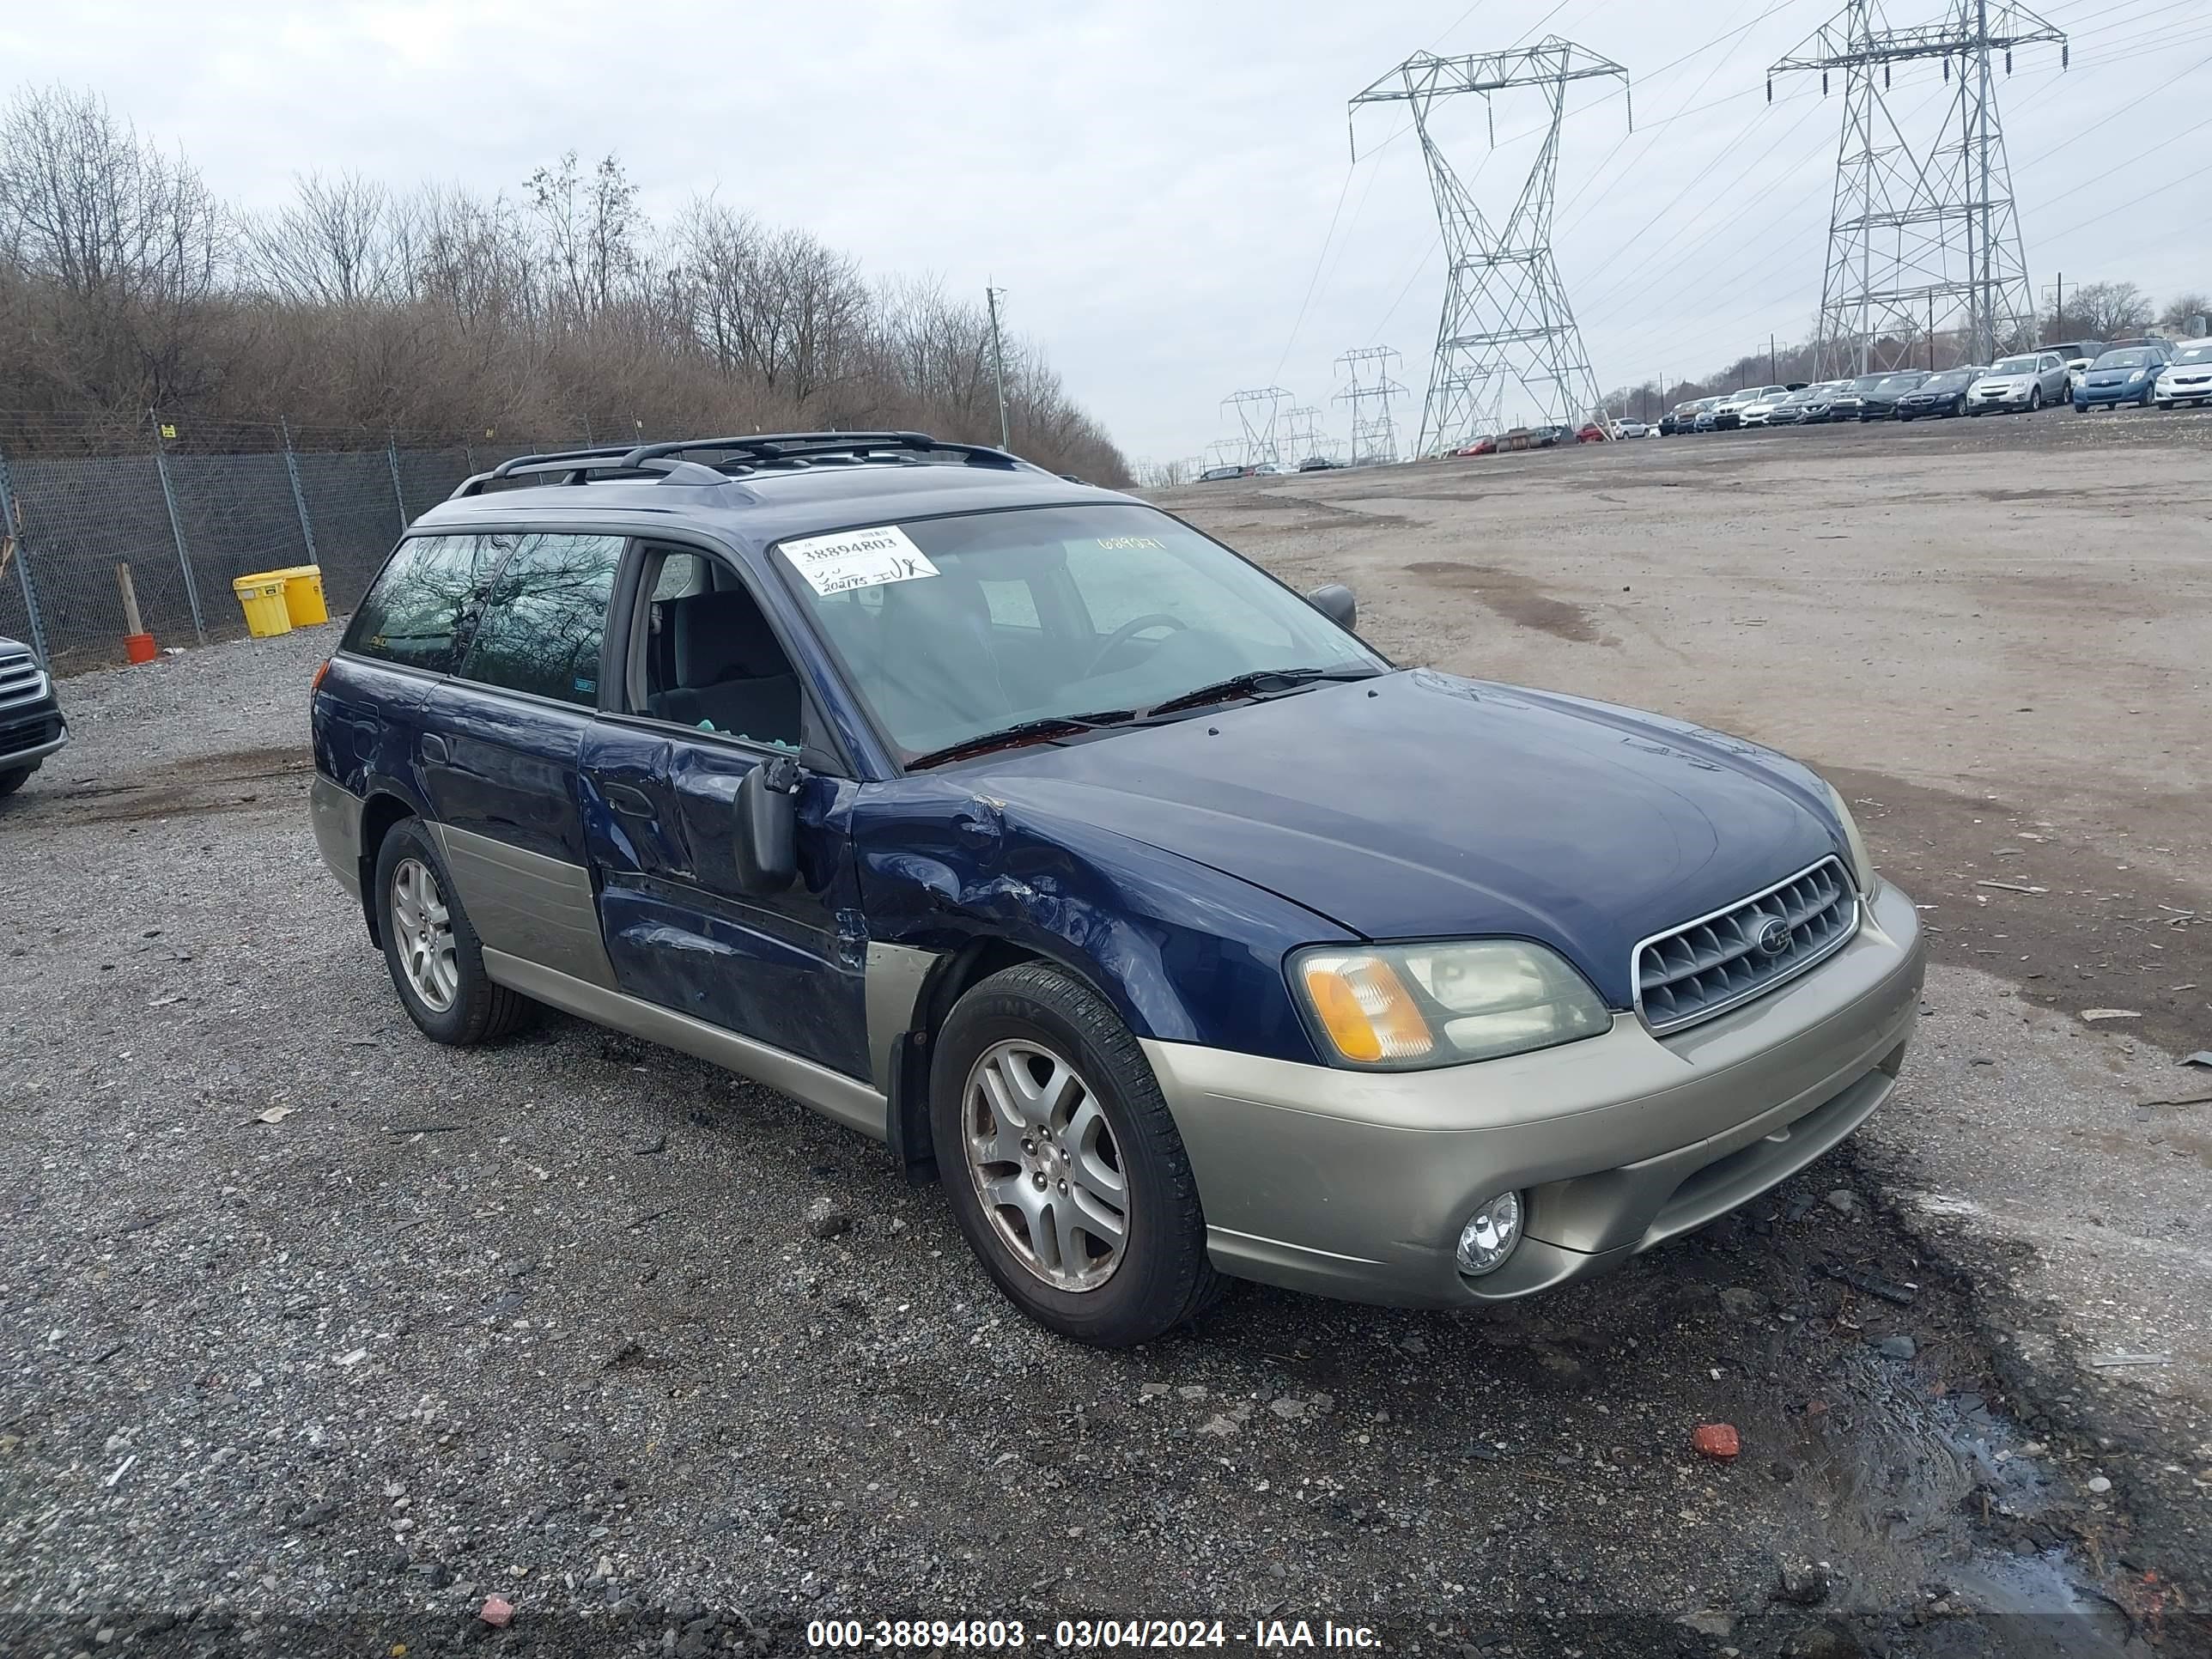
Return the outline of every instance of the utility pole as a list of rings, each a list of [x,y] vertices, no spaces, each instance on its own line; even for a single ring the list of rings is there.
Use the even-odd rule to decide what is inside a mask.
[[[1778,358],[1775,336],[1770,332],[1770,382],[1778,381]]]
[[[998,304],[999,297],[1006,291],[987,284],[987,301],[991,328],[995,388],[1001,449],[1011,449],[1010,434],[1005,392],[1003,351]]]
[[[1570,83],[1604,76],[1629,80],[1624,67],[1555,35],[1528,47],[1448,58],[1418,52],[1350,100],[1348,120],[1367,104],[1405,104],[1422,147],[1448,260],[1446,295],[1439,320],[1417,453],[1462,445],[1478,432],[1486,415],[1500,410],[1507,384],[1516,382],[1534,404],[1541,420],[1576,424],[1602,414],[1603,400],[1588,359],[1550,245],[1562,118]],[[1429,119],[1437,100],[1479,94],[1487,105],[1495,94],[1521,88],[1540,90],[1551,108],[1548,134],[1503,224],[1492,225],[1446,156]]]
[[[1769,100],[1776,75],[1805,70],[1844,76],[1844,110],[1823,291],[1819,349],[1821,369],[1830,371],[1854,356],[1866,373],[1877,340],[1917,325],[1923,313],[1963,315],[1967,356],[1988,362],[2011,337],[2033,336],[2034,308],[2005,155],[1991,58],[2001,51],[2009,74],[2014,48],[2033,44],[2058,44],[2063,66],[2069,54],[2065,33],[2015,0],[1948,0],[1942,21],[1892,28],[1881,16],[1877,0],[1848,0],[1844,10],[1769,70]],[[1957,81],[1953,106],[1931,140],[1913,142],[1889,98],[1896,68],[1929,60],[1940,64],[1945,82]]]

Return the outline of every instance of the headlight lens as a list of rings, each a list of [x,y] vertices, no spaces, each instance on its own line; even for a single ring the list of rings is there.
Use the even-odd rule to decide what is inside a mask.
[[[1407,1070],[1446,1066],[1530,1051],[1599,1034],[1610,1027],[1612,1015],[1587,981],[1554,951],[1522,940],[1479,940],[1355,947],[1322,946],[1302,952],[1291,963],[1291,977],[1328,1054],[1340,1063],[1365,1069]]]
[[[1853,878],[1863,901],[1871,899],[1878,890],[1880,881],[1849,805],[1834,786],[1822,780],[1828,791],[1831,805],[1843,825]]]

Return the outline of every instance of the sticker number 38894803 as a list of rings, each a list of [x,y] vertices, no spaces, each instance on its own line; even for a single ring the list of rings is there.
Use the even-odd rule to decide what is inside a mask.
[[[785,541],[780,550],[817,594],[827,597],[846,591],[940,574],[933,562],[895,525]]]

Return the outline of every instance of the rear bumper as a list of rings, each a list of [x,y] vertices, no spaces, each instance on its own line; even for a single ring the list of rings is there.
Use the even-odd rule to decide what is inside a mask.
[[[1605,1035],[1537,1054],[1421,1073],[1360,1073],[1149,1040],[1144,1043],[1189,1156],[1207,1218],[1209,1253],[1221,1271],[1322,1295],[1407,1305],[1452,1306],[1516,1297],[1613,1267],[1636,1253],[1700,1226],[1765,1191],[1834,1146],[1876,1109],[1893,1086],[1917,1012],[1923,950],[1912,902],[1887,884],[1867,908],[1858,936],[1824,964],[1771,995],[1662,1042],[1626,1014]],[[1463,1278],[1452,1254],[1459,1231],[1477,1205],[1508,1188],[1525,1194],[1527,1236],[1504,1267],[1485,1279]]]

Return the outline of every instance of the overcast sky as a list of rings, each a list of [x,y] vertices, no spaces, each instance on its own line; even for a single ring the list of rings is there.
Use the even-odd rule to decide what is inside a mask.
[[[1351,346],[1397,347],[1414,422],[1442,294],[1443,263],[1419,151],[1395,109],[1364,112],[1356,166],[1346,150],[1346,100],[1414,51],[1486,52],[1557,32],[1626,66],[1634,78],[1634,134],[1622,99],[1592,82],[1571,101],[1559,178],[1555,252],[1602,386],[1707,372],[1766,341],[1808,334],[1817,311],[1842,100],[1796,76],[1766,105],[1764,70],[1841,9],[1841,0],[1364,0],[1357,5],[1224,0],[846,8],[527,3],[9,3],[0,9],[0,62],[15,79],[92,86],[149,134],[180,143],[221,193],[251,207],[282,199],[296,172],[355,169],[404,185],[431,178],[507,191],[565,149],[620,155],[656,216],[702,191],[823,235],[878,275],[935,273],[959,292],[1002,285],[1012,325],[1034,337],[1132,458],[1188,457],[1234,426],[1220,401],[1233,390],[1279,383],[1345,429],[1335,357]],[[2055,47],[2024,50],[2000,93],[2033,279],[2131,278],[2158,297],[2212,286],[2212,0],[2054,0],[2042,13],[2074,35],[2072,69],[2061,74]],[[1455,163],[1499,212],[1532,155],[1540,95],[1498,102],[1494,155],[1477,104],[1450,130]],[[1895,103],[1936,119],[1945,89],[1936,65],[1899,70]],[[1888,0],[1892,25],[1936,19],[1947,0]]]

